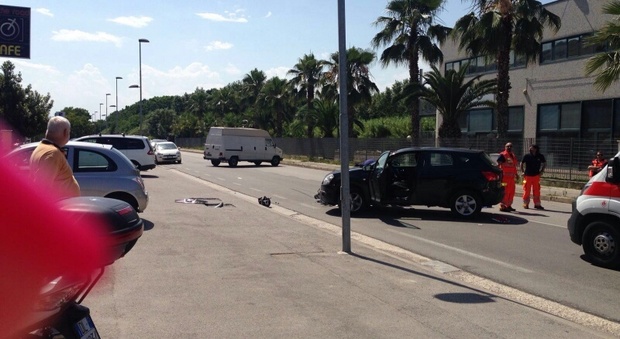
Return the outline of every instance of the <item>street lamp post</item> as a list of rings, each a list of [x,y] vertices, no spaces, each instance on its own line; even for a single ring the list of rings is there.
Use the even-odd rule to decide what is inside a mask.
[[[111,93],[106,93],[106,100],[105,104],[106,108],[106,119],[107,121],[108,111],[108,97],[109,95],[110,97]]]
[[[99,120],[101,120],[102,113],[102,109],[103,103],[100,103],[99,106],[100,106],[99,111]]]
[[[118,129],[118,124],[119,120],[118,113],[118,80],[123,78],[119,76],[117,76],[116,79],[116,102],[114,108],[115,106],[116,120],[116,128],[114,129]]]
[[[140,100],[139,104],[140,116],[139,133],[141,136],[142,134],[142,103]],[[134,85],[130,85],[129,88],[140,88],[140,86],[136,84],[132,84]]]
[[[139,101],[140,99],[139,106],[139,117],[140,115],[139,128],[140,134],[142,134],[142,123],[143,119],[142,106],[142,82],[141,61],[141,47],[142,43],[149,43],[150,41],[146,39],[142,38],[140,39],[139,40],[139,94]]]

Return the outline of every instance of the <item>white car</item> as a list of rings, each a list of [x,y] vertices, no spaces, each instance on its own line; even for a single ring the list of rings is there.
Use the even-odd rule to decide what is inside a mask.
[[[160,142],[155,145],[155,155],[157,164],[164,162],[175,162],[180,164],[182,162],[182,158],[181,153],[179,149],[175,143],[171,142]]]
[[[144,136],[127,135],[121,134],[119,135],[95,135],[85,136],[75,139],[77,141],[83,141],[87,142],[112,145],[122,153],[126,155],[130,160],[139,170],[144,171],[156,168],[155,159],[152,147],[148,138]]]

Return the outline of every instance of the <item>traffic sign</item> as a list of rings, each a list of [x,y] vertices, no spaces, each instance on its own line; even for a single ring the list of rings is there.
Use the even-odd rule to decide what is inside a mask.
[[[0,57],[25,58],[30,59],[30,22],[31,12],[30,8],[0,5]]]

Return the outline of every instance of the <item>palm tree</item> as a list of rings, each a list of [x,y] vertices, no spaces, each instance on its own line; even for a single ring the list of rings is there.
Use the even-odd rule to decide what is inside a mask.
[[[197,88],[193,94],[192,93],[189,100],[190,104],[189,110],[190,108],[191,113],[202,119],[207,109],[207,105],[209,100],[209,96],[206,90],[202,88]]]
[[[347,100],[348,128],[349,136],[354,137],[353,132],[353,125],[356,118],[355,109],[357,105],[364,103],[369,103],[373,94],[380,92],[375,83],[371,79],[371,75],[369,70],[369,66],[375,58],[374,52],[355,47],[347,49],[347,68],[346,72],[347,76]],[[337,52],[331,55],[330,61],[325,61],[329,67],[329,71],[324,76],[324,81],[331,86],[335,86],[339,81],[339,53]]]
[[[371,42],[373,47],[388,46],[382,53],[380,59],[383,66],[387,66],[392,62],[397,65],[402,64],[409,65],[409,83],[418,83],[420,79],[419,64],[420,57],[432,64],[443,61],[443,55],[436,42],[442,43],[449,34],[450,29],[441,25],[433,25],[434,15],[443,7],[444,0],[392,0],[386,6],[387,15],[377,18],[374,24],[383,27],[381,31],[375,35]],[[419,111],[419,99],[414,99],[410,107],[411,123],[412,128],[411,135],[415,144],[419,137],[419,125],[420,120]]]
[[[276,121],[275,125],[276,137],[282,137],[283,126],[284,118],[287,108],[288,101],[290,96],[290,87],[288,82],[286,79],[282,79],[276,76],[267,80],[258,98],[265,107],[271,110],[275,113]]]
[[[263,87],[267,78],[266,74],[262,71],[255,68],[247,74],[246,74],[242,80],[245,95],[246,103],[249,106],[256,108],[256,103],[258,99],[259,94]],[[259,126],[259,114],[257,110],[253,116],[254,124],[255,126]]]
[[[603,7],[603,13],[616,16],[614,20],[608,22],[599,30],[594,34],[589,42],[595,45],[607,44],[609,52],[597,54],[588,60],[586,66],[586,75],[591,75],[596,73],[594,85],[597,90],[603,92],[619,79],[620,75],[620,25],[618,21],[620,18],[620,0],[614,0]]]
[[[313,122],[316,126],[322,133],[323,137],[330,138],[334,138],[334,131],[337,131],[339,123],[339,107],[337,101],[333,100],[323,100],[321,99],[316,101],[316,107],[310,115],[314,121]]]
[[[408,84],[404,91],[408,94],[408,100],[417,97],[428,102],[433,105],[442,116],[442,123],[438,132],[440,138],[445,139],[455,139],[461,137],[461,129],[458,122],[458,118],[465,112],[475,107],[482,106],[494,107],[494,102],[490,100],[482,99],[486,96],[495,92],[496,88],[496,80],[483,80],[479,81],[481,74],[465,82],[467,68],[463,67],[458,71],[452,70],[448,70],[444,76],[435,66],[432,66],[432,71],[424,74],[424,84],[414,83]]]
[[[321,78],[325,62],[324,60],[317,60],[312,52],[311,54],[305,54],[294,67],[287,72],[288,75],[292,75],[291,84],[298,87],[301,92],[305,93],[307,110],[308,113],[312,114],[316,86]],[[314,126],[308,114],[306,115],[307,131],[307,137],[312,139]]]
[[[478,15],[472,12],[459,19],[456,23],[452,32],[454,39],[460,39],[459,46],[460,51],[464,49],[472,56],[483,56],[495,60],[497,67],[497,88],[496,92],[497,108],[497,130],[499,138],[505,136],[508,128],[508,108],[509,92],[511,87],[509,74],[511,50],[518,57],[524,58],[526,65],[537,61],[540,54],[544,25],[557,32],[561,24],[560,18],[546,9],[538,0],[472,0]]]

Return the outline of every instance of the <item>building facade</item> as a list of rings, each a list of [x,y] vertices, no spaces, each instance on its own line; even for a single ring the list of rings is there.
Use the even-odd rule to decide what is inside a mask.
[[[606,46],[590,46],[584,40],[615,17],[601,13],[608,0],[559,0],[545,5],[548,10],[561,18],[561,27],[557,33],[547,28],[544,33],[541,55],[537,63],[526,66],[522,60],[512,58],[510,76],[511,89],[509,97],[509,136],[516,139],[531,139],[539,141],[551,138],[575,138],[596,140],[601,143],[615,143],[620,137],[620,82],[615,83],[604,92],[597,91],[593,86],[594,77],[585,75],[585,66],[588,59],[595,54],[606,50]],[[492,79],[496,77],[496,68],[493,62],[485,61],[484,57],[472,57],[458,50],[458,44],[449,39],[441,46],[444,56],[443,71],[468,66],[468,76],[483,75],[482,79]],[[493,134],[496,130],[496,121],[492,110],[488,108],[480,108],[469,111],[460,118],[461,129],[465,135],[474,136]],[[441,117],[437,116],[437,126],[441,125]]]

